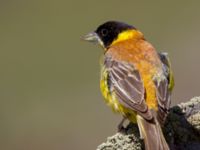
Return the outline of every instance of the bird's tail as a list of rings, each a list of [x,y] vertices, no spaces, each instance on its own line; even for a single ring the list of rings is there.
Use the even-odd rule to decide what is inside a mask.
[[[145,146],[145,150],[169,150],[168,144],[167,143],[162,132],[160,125],[156,117],[154,117],[154,121],[150,122],[141,117],[142,116],[137,115],[137,121],[140,133],[141,138],[144,139]]]

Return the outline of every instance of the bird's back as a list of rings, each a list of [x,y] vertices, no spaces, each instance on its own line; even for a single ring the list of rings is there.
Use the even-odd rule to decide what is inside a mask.
[[[132,64],[139,72],[144,84],[145,92],[145,100],[149,108],[152,109],[157,110],[158,108],[158,104],[156,98],[156,90],[155,85],[153,79],[157,76],[158,78],[161,73],[162,75],[162,65],[159,58],[157,53],[151,44],[150,44],[146,41],[142,39],[140,40],[135,40],[131,39],[123,41],[117,43],[110,48],[109,48],[105,54],[105,57],[113,56],[113,59],[123,62],[126,62]],[[109,104],[110,104],[115,107],[111,107],[115,109],[118,102],[115,97],[106,97],[107,94],[105,94],[106,91],[109,92],[109,87],[105,89],[105,84],[101,84],[101,88],[104,96],[107,99],[109,99]],[[105,74],[106,73],[102,73],[103,78],[105,83]],[[104,69],[104,72],[106,72],[106,69]],[[108,83],[107,83],[108,86],[110,84]]]

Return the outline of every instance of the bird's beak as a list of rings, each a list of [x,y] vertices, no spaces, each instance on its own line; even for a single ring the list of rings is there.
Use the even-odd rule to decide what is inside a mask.
[[[88,41],[95,44],[99,44],[103,46],[103,43],[97,34],[98,33],[93,32],[89,32],[91,33],[86,34],[82,39],[86,41]]]
[[[97,34],[95,32],[91,32],[87,34],[82,38],[82,39],[86,41],[88,41],[94,43],[98,43],[99,38]]]

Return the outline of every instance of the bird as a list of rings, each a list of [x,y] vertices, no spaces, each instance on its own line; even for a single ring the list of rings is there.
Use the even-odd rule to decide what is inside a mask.
[[[128,119],[131,123],[137,123],[139,130],[140,138],[144,140],[145,150],[170,150],[162,131],[163,126],[170,107],[171,99],[171,95],[174,85],[174,79],[170,61],[168,54],[165,52],[157,52],[151,43],[146,40],[142,32],[132,25],[118,21],[107,21],[97,27],[94,31],[87,34],[82,38],[85,40],[100,45],[103,50],[103,55],[101,58],[101,64],[100,87],[101,91],[106,103],[111,107],[114,112],[121,114],[124,117],[118,127],[119,131],[123,126],[124,120]]]

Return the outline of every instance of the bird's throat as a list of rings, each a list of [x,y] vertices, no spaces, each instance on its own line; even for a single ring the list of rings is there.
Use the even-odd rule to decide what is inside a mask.
[[[127,30],[120,33],[116,39],[112,42],[111,46],[119,42],[132,39],[139,39],[143,38],[143,35],[140,31],[133,29],[129,30]]]

